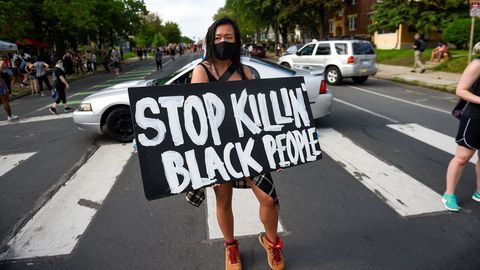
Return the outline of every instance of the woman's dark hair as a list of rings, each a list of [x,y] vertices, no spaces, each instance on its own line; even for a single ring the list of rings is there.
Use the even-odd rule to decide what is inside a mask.
[[[235,70],[239,72],[242,78],[245,78],[245,74],[241,62],[240,58],[241,54],[241,40],[239,28],[236,22],[232,19],[228,17],[223,17],[212,24],[208,29],[205,40],[206,40],[206,52],[205,59],[211,63],[213,63],[214,56],[213,55],[216,30],[218,26],[223,25],[229,24],[233,27],[235,39],[235,52],[232,58],[232,64]]]

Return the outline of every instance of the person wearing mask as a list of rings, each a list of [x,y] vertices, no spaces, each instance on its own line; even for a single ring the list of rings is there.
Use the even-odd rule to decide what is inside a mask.
[[[284,258],[282,254],[282,242],[277,233],[278,215],[278,201],[271,175],[267,173],[253,178],[246,178],[216,185],[213,188],[216,198],[217,221],[224,237],[225,255],[225,268],[229,270],[242,268],[238,241],[234,236],[234,223],[232,209],[232,187],[250,187],[260,202],[260,219],[266,231],[259,234],[258,239],[261,245],[266,250],[268,266],[272,269],[279,270],[285,267]],[[201,62],[194,70],[192,76],[192,83],[205,83],[222,80],[232,81],[253,79],[253,75],[249,68],[242,65],[240,59],[241,51],[240,46],[241,38],[238,26],[232,19],[225,17],[216,21],[209,27],[206,37],[206,54],[205,61]],[[200,189],[187,193],[187,200],[196,207],[204,200],[204,189]]]
[[[35,67],[36,73],[36,77],[38,82],[39,90],[39,91],[42,96],[46,95],[43,92],[43,83],[44,81],[46,85],[48,89],[48,90],[52,91],[52,87],[48,78],[47,70],[48,70],[49,65],[44,62],[40,60],[35,62],[33,65]]]
[[[7,85],[4,80],[4,79],[0,77],[0,100],[7,115],[7,120],[10,121],[18,119],[18,116],[12,114],[10,105],[9,104],[9,94]],[[3,67],[5,64],[5,62],[0,60],[0,67]]]
[[[66,76],[62,60],[58,60],[55,67],[54,74],[54,78],[55,78],[54,82],[55,88],[57,92],[57,96],[56,99],[52,105],[49,109],[49,111],[53,114],[57,114],[57,107],[60,102],[62,102],[64,106],[64,112],[68,112],[72,111],[72,108],[67,105],[66,94],[64,90],[69,89],[69,85],[66,79]]]
[[[456,138],[457,148],[454,156],[448,166],[446,177],[446,189],[442,198],[442,201],[446,209],[457,212],[461,209],[458,204],[455,192],[457,186],[459,182],[465,167],[476,152],[479,158],[475,166],[476,178],[476,190],[473,192],[472,199],[480,203],[480,154],[478,151],[480,147],[480,57],[473,60],[464,71],[460,79],[456,89],[456,95],[467,102],[461,113],[458,131]],[[476,54],[480,54],[480,42],[475,45],[473,50]]]

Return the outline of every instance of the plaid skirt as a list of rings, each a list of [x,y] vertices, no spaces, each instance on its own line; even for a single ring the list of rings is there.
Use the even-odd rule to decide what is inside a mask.
[[[263,191],[274,199],[276,205],[279,206],[279,204],[272,177],[270,173],[260,175],[252,178],[252,182],[257,186]],[[186,200],[192,205],[198,207],[202,204],[206,197],[205,192],[205,188],[202,188],[188,192],[186,196]],[[233,181],[233,188],[250,188],[246,180],[243,179]]]

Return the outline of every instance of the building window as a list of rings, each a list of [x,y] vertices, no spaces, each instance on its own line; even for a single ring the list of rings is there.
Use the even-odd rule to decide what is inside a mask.
[[[349,31],[355,31],[356,29],[357,22],[356,21],[357,15],[350,15],[352,16],[348,16],[348,19]]]
[[[334,21],[335,20],[332,19],[328,20],[329,24],[329,33],[333,33],[334,31]]]

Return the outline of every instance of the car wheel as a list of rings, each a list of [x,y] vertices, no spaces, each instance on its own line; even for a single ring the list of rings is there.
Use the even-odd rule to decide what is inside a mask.
[[[282,62],[281,65],[286,67],[291,68],[291,65],[290,64],[286,62]]]
[[[113,138],[122,142],[130,142],[133,140],[134,136],[131,113],[129,108],[124,107],[120,107],[113,110],[108,116],[106,120],[106,130],[107,134]]]
[[[342,80],[342,77],[341,73],[337,67],[328,67],[325,74],[325,79],[328,83],[332,85],[336,85],[340,84]]]
[[[352,77],[353,82],[360,84],[365,82],[366,80],[367,82],[368,76],[358,76],[356,77]]]

